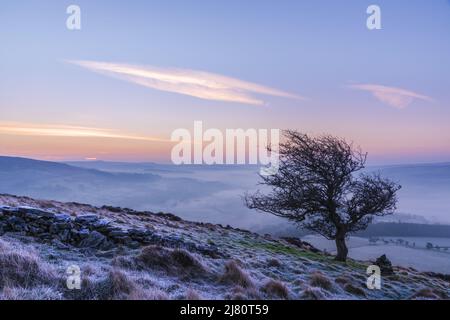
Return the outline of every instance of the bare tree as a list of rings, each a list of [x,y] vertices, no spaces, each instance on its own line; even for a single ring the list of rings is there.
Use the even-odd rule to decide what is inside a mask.
[[[280,164],[278,172],[273,175],[261,176],[261,184],[271,187],[270,193],[264,194],[259,191],[252,195],[246,194],[245,201],[247,207],[279,216],[290,220],[302,227],[320,234],[330,240],[335,240],[337,250],[336,261],[346,261],[348,251],[345,240],[349,233],[365,229],[375,216],[382,216],[391,214],[395,211],[397,201],[396,192],[400,189],[399,185],[387,179],[382,178],[379,174],[356,174],[365,166],[367,154],[342,139],[327,135],[317,137],[313,137],[291,130],[283,132],[284,139],[279,148]]]

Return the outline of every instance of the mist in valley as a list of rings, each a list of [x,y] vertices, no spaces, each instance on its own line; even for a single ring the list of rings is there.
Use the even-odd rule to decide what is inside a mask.
[[[247,192],[252,192],[259,188],[258,166],[241,166],[237,165],[225,166],[179,166],[149,163],[121,163],[94,161],[62,163],[47,162],[18,158],[0,157],[0,193],[29,196],[36,198],[87,203],[99,206],[110,205],[157,212],[169,212],[189,220],[217,223],[264,232],[294,229],[288,222],[268,214],[260,213],[248,209],[244,206],[242,197]],[[386,217],[387,221],[398,221],[424,223],[450,223],[450,164],[411,165],[378,167],[368,167],[366,171],[378,171],[402,185],[399,195],[398,213],[391,217]]]

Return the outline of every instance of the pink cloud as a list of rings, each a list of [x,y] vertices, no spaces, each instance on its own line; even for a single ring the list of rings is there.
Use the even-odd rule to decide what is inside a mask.
[[[171,92],[191,96],[202,99],[211,100],[232,102],[255,105],[261,105],[265,102],[254,94],[283,97],[293,99],[304,99],[303,97],[277,89],[246,81],[217,74],[194,70],[156,67],[92,61],[67,61],[85,68],[91,71],[117,78],[156,90]]]
[[[434,100],[430,97],[411,91],[399,88],[373,84],[356,84],[349,86],[350,88],[369,92],[376,98],[380,101],[394,108],[403,109],[407,107],[416,100],[421,100],[430,102]]]

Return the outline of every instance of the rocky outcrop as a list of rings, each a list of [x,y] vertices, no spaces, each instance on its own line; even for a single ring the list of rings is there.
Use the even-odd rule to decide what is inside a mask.
[[[182,248],[191,251],[200,253],[214,258],[222,256],[216,247],[210,244],[202,245],[197,244],[187,241],[176,235],[159,234],[153,230],[133,228],[126,229],[116,224],[110,219],[103,218],[95,214],[88,213],[76,216],[72,216],[64,213],[56,213],[29,207],[0,207],[0,235],[6,232],[13,232],[37,238],[42,241],[49,242],[54,244],[61,248],[72,246],[83,248],[89,248],[101,250],[109,250],[117,246],[126,246],[132,248],[137,248],[141,246],[152,244],[175,248]]]
[[[388,275],[392,275],[394,272],[392,264],[385,254],[383,254],[383,255],[376,259],[375,264],[376,265],[380,267],[381,274],[384,276]]]

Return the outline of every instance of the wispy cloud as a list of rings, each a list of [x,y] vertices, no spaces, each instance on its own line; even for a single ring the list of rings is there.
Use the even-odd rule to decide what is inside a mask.
[[[97,138],[123,139],[128,140],[137,140],[153,142],[169,142],[170,140],[151,137],[140,136],[127,134],[122,134],[110,129],[105,129],[85,127],[76,126],[54,125],[42,125],[22,123],[13,123],[7,122],[5,123],[0,123],[0,134],[28,136],[38,136],[61,137]]]
[[[283,91],[265,86],[217,74],[200,71],[186,69],[164,68],[113,63],[106,62],[86,61],[67,61],[69,62],[99,73],[114,77],[157,90],[166,91],[196,97],[201,99],[232,102],[256,105],[263,105],[264,101],[253,95],[257,94],[281,97],[295,99],[304,99],[303,97]]]
[[[399,109],[403,109],[408,106],[415,100],[433,101],[432,98],[415,92],[399,88],[373,84],[355,84],[348,87],[359,90],[368,91],[376,98],[380,101],[388,105]]]

